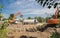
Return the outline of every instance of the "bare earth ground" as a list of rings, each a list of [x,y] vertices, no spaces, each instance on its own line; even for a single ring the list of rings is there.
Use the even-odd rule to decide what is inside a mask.
[[[14,37],[15,38],[19,38],[23,35],[26,35],[28,37],[33,36],[31,37],[42,38],[49,38],[54,31],[55,33],[54,28],[48,27],[50,28],[48,28],[44,31],[43,32],[39,31],[33,32],[27,32],[26,29],[33,28],[37,29],[36,28],[37,25],[28,25],[16,24],[12,24],[11,26],[11,24],[7,27],[10,31],[11,30],[8,34],[8,35],[10,38]],[[57,28],[57,31],[60,32],[60,28]]]

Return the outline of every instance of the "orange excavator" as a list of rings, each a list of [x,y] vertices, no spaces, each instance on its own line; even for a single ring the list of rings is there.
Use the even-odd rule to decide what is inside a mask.
[[[13,18],[12,17],[12,21],[10,18],[9,22],[11,23],[15,23],[15,20],[18,15],[20,15],[21,19],[23,16],[21,12],[17,12],[19,13],[15,14]]]
[[[59,18],[58,20],[59,12],[59,8],[57,6],[56,11],[54,17],[54,19],[50,19],[48,20],[48,24],[59,24]]]

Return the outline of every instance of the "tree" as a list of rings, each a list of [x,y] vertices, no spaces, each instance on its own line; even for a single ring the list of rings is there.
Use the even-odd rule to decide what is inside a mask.
[[[1,12],[0,15],[0,21],[1,19],[1,18],[5,17],[4,16]]]
[[[1,6],[0,4],[0,8],[3,8],[2,4]]]
[[[41,17],[36,17],[33,19],[37,19],[38,22],[42,22],[43,18]]]
[[[37,19],[37,17],[34,17],[34,19]]]
[[[59,0],[36,0],[39,4],[43,6],[43,7],[46,6],[50,9],[53,5],[54,8],[56,8],[56,7],[58,4],[58,2],[55,2]]]
[[[2,11],[3,5],[0,4],[0,14]]]
[[[5,27],[8,27],[8,23],[3,22],[5,23],[1,24],[0,25],[0,38],[8,38],[7,35],[7,33],[10,31]]]
[[[29,19],[33,19],[30,17],[26,18]]]
[[[55,17],[54,13],[53,15],[51,15],[52,18],[56,18]],[[60,18],[60,14],[59,13],[57,17]]]
[[[54,14],[50,17],[54,18],[56,16]]]
[[[3,6],[1,4],[0,7],[0,21],[3,16],[2,11]]]
[[[54,30],[56,31],[49,37],[52,38],[60,38],[60,32],[59,34],[55,28]]]
[[[48,21],[50,18],[51,17],[46,17],[45,19],[47,23]]]
[[[8,38],[7,35],[8,29],[7,31],[6,26],[9,25],[5,23],[1,25],[0,23],[0,38]],[[0,5],[0,21],[2,17],[3,18],[4,17],[2,13],[2,9],[3,7],[4,6]]]
[[[7,18],[12,20],[14,16],[14,14],[10,14],[9,18]]]
[[[3,6],[1,4],[0,6],[0,14],[2,11]]]

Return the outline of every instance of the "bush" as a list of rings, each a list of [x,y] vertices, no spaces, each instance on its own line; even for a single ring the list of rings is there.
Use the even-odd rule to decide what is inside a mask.
[[[8,29],[5,28],[8,26],[8,23],[5,23],[1,25],[0,28],[0,38],[7,38]]]
[[[2,30],[0,30],[0,38],[9,38],[7,36],[8,30],[6,29]]]
[[[56,32],[52,34],[53,35],[49,37],[51,38],[60,38],[60,32],[59,34],[56,30]]]
[[[0,30],[6,29],[6,27],[10,24],[7,23],[5,23],[0,26]]]

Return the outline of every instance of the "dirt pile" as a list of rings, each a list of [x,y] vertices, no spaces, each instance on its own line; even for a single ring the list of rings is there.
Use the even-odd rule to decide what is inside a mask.
[[[52,33],[56,31],[54,30],[55,28],[48,27],[50,28],[48,28],[42,32],[41,33],[41,29],[39,25],[38,27],[35,25],[24,25],[16,24],[12,24],[14,25],[9,25],[7,28],[11,30],[11,33],[8,33],[8,37],[19,38],[25,38],[23,37],[27,38],[49,38],[52,34]],[[60,29],[60,28],[57,28],[58,33]],[[44,27],[44,29],[45,29],[45,28]],[[23,36],[23,35],[24,35],[25,36]]]

